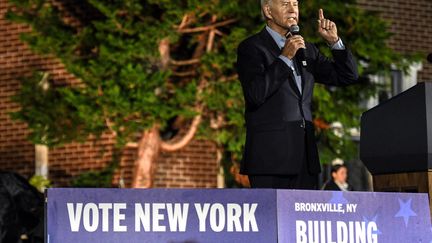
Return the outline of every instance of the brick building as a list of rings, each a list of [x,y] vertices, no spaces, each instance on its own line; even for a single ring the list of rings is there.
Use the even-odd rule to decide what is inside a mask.
[[[362,8],[376,12],[390,23],[389,30],[393,35],[388,42],[389,46],[398,52],[405,54],[421,54],[422,58],[420,62],[414,63],[408,68],[408,73],[404,73],[400,70],[392,70],[390,77],[378,76],[380,75],[370,77],[372,82],[380,83],[385,89],[381,90],[375,97],[368,100],[364,104],[367,108],[371,108],[388,99],[410,88],[420,82],[432,82],[432,65],[426,61],[427,54],[432,52],[432,39],[430,35],[432,32],[432,26],[427,22],[432,19],[432,1],[428,0],[409,1],[395,0],[357,0],[357,2]],[[372,190],[371,178],[368,172],[364,173],[366,169],[361,161],[358,159],[348,163],[347,166],[351,172],[355,171],[358,173],[350,173],[350,184],[354,185],[357,190]],[[365,33],[365,35],[370,34],[374,33]]]
[[[19,33],[29,31],[29,27],[9,22],[3,18],[8,6],[8,0],[0,0],[0,169],[18,172],[27,178],[34,174],[35,146],[25,139],[28,132],[25,124],[11,120],[9,113],[18,109],[17,105],[11,102],[10,98],[19,88],[18,77],[29,74],[31,69],[37,68],[48,71],[55,80],[73,81],[74,77],[66,72],[61,64],[55,58],[43,58],[32,53],[26,45],[19,40]],[[381,12],[382,17],[392,21],[391,30],[395,34],[389,42],[390,46],[403,53],[421,52],[425,53],[432,52],[432,28],[430,24],[432,9],[432,1],[428,0],[407,1],[395,0],[359,0],[359,4],[364,8]],[[157,173],[155,177],[155,187],[217,187],[218,168],[216,146],[208,141],[193,140],[190,144],[180,151],[175,153],[162,153],[157,162]],[[100,151],[103,145],[108,147],[113,144],[113,139],[109,136],[104,136],[104,140],[98,141],[90,140],[83,144],[74,143],[49,150],[49,172],[50,178],[56,186],[67,186],[72,178],[85,171],[104,168],[110,161],[111,155],[109,151],[101,156]],[[422,63],[413,66],[409,75],[400,75],[399,80],[403,89],[410,87],[417,81],[432,81],[432,64]],[[127,149],[124,154],[120,168],[116,173],[113,184],[117,184],[120,177],[124,179],[126,186],[130,185],[134,158],[136,153],[135,149]]]
[[[5,19],[4,15],[9,5],[7,0],[0,0],[0,169],[17,172],[27,178],[31,177],[35,172],[35,146],[25,139],[29,131],[25,124],[11,120],[9,113],[18,109],[17,104],[11,102],[10,98],[19,88],[18,77],[30,74],[31,69],[41,69],[49,72],[55,81],[74,82],[74,77],[66,72],[62,64],[54,58],[43,58],[31,52],[27,46],[19,40],[19,34],[31,30],[26,26],[10,22]],[[216,147],[212,142],[194,140],[180,151],[175,153],[162,153],[157,162],[157,170],[154,183],[155,187],[216,187],[219,168],[216,157]],[[48,156],[49,160],[49,177],[56,186],[67,186],[72,178],[88,170],[95,170],[104,168],[111,160],[110,146],[113,146],[114,139],[107,135],[101,141],[90,140],[84,144],[74,143],[49,150]],[[125,150],[119,169],[115,173],[113,184],[117,184],[121,176],[126,186],[130,186],[136,149],[132,148]],[[107,147],[107,152],[101,153],[103,146]],[[73,5],[75,1],[64,1]]]
[[[432,26],[429,24],[432,19],[432,1],[428,0],[405,1],[399,0],[358,0],[359,5],[365,9],[379,12],[381,17],[391,22],[390,31],[394,34],[389,41],[389,45],[395,50],[402,53],[422,53],[424,54],[432,52]],[[426,63],[426,56],[424,56],[423,62],[417,65],[413,65],[412,70],[419,70],[411,75],[416,76],[418,82],[432,81],[432,64]]]

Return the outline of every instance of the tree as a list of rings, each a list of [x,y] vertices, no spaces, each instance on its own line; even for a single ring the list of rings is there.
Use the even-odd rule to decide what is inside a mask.
[[[233,169],[240,159],[245,138],[245,130],[243,116],[244,103],[241,87],[235,71],[236,49],[240,41],[263,28],[259,4],[254,0],[215,0],[203,1],[187,0],[179,1],[159,0],[91,0],[81,1],[73,9],[63,1],[29,0],[10,0],[14,7],[7,12],[6,16],[9,20],[27,24],[33,28],[31,32],[22,34],[21,38],[37,53],[59,58],[69,72],[79,79],[78,83],[70,85],[59,84],[48,78],[42,79],[44,74],[35,70],[34,75],[22,78],[22,89],[13,99],[21,105],[21,110],[13,114],[14,118],[26,122],[31,130],[30,138],[33,142],[56,146],[73,141],[84,141],[91,135],[98,137],[107,132],[116,136],[115,151],[120,151],[126,146],[137,147],[136,165],[133,187],[151,187],[155,161],[160,151],[175,151],[182,148],[194,137],[214,140],[218,146],[226,170]],[[385,23],[373,14],[358,9],[353,1],[304,1],[300,2],[302,31],[307,40],[320,44],[315,26],[316,12],[323,5],[326,14],[336,21],[342,36],[360,62],[359,70],[363,76],[383,70],[390,70],[391,63],[405,67],[401,57],[386,46],[385,41],[389,36]],[[339,155],[354,155],[346,135],[341,139],[333,135],[327,124],[339,120],[346,128],[357,127],[360,113],[359,101],[374,93],[374,86],[364,85],[335,90],[318,85],[315,94],[315,112],[323,158]],[[161,136],[180,129],[186,130],[164,140]],[[50,88],[46,89],[39,80],[45,80]],[[321,45],[324,53],[329,53],[325,46]]]

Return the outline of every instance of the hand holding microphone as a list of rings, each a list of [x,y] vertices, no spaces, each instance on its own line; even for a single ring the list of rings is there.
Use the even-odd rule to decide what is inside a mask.
[[[292,29],[293,25],[288,32],[286,36],[287,38],[284,48],[282,50],[282,54],[290,59],[293,59],[299,49],[306,49],[305,42],[302,36],[298,35],[298,31],[297,33],[293,33],[291,29]],[[298,26],[294,25],[294,26],[298,28]]]
[[[286,36],[287,40],[283,50],[282,53],[284,56],[285,49],[289,49],[285,51],[288,52],[287,55],[292,55],[292,57],[288,56],[287,57],[291,59],[295,56],[297,57],[297,62],[298,60],[299,64],[306,68],[307,64],[305,56],[305,50],[306,48],[305,43],[303,37],[299,35],[300,29],[298,25],[292,25],[289,29],[285,36]]]
[[[305,52],[306,46],[303,37],[299,33],[299,29],[298,25],[292,25],[289,30],[286,34],[287,39],[284,47],[281,54],[291,59],[293,59],[296,55],[300,64],[306,68],[307,64],[305,57]],[[318,17],[318,31],[321,36],[327,41],[329,45],[335,44],[339,39],[337,31],[337,27],[335,23],[329,20],[324,18],[323,10],[319,8]]]

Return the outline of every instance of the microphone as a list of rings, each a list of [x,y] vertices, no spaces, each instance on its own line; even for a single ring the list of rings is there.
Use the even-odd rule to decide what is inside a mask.
[[[295,55],[298,61],[300,62],[303,67],[307,67],[307,64],[305,56],[305,50],[304,48],[300,48],[299,50],[298,48],[296,55]],[[285,36],[287,38],[288,38],[295,35],[299,35],[300,29],[298,25],[292,25],[289,29]]]
[[[428,53],[427,59],[429,63],[432,63],[432,53],[430,53],[429,55]]]

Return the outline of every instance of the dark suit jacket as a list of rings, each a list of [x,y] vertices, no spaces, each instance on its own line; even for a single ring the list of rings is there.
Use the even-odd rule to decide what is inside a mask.
[[[322,189],[323,190],[337,191],[341,191],[341,190],[338,185],[334,182],[335,181],[331,179],[325,183]],[[348,185],[348,186],[347,190],[349,191],[353,191],[353,189],[351,185]]]
[[[357,68],[354,58],[349,50],[332,50],[333,60],[329,59],[322,55],[312,43],[306,43],[305,57],[308,64],[307,68],[301,67],[300,72],[302,79],[302,95],[296,85],[293,73],[286,63],[279,58],[281,51],[274,40],[264,27],[263,30],[241,42],[238,47],[237,70],[242,87],[245,101],[246,142],[240,169],[240,173],[252,175],[295,175],[301,170],[305,148],[310,172],[317,173],[321,171],[312,120],[311,110],[314,82],[338,86],[342,86],[357,82],[358,78]],[[303,119],[306,120],[304,129]]]

